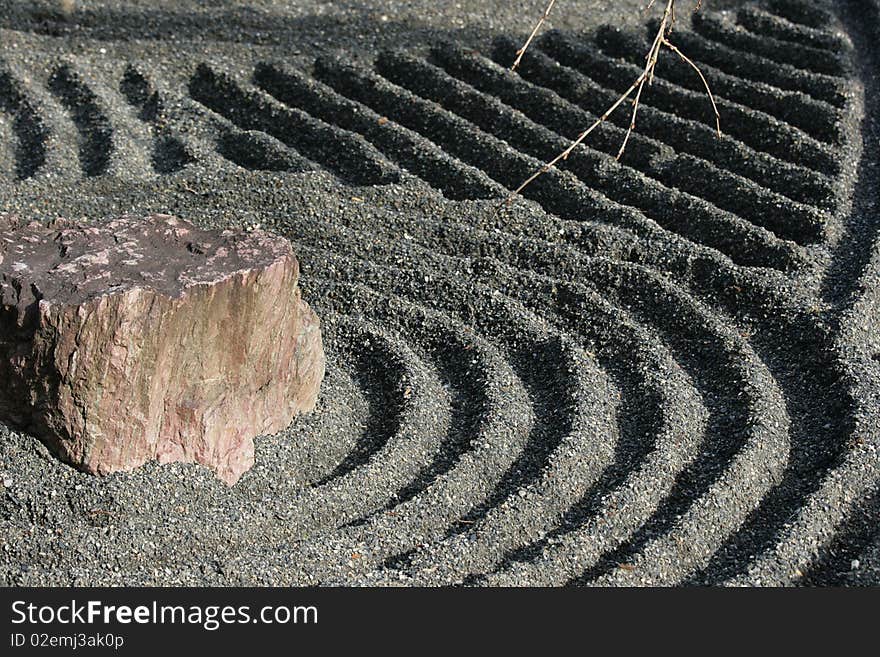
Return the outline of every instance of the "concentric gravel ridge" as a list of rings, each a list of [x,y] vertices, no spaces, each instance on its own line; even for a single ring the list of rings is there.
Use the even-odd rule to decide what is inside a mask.
[[[322,319],[328,371],[317,410],[279,435],[259,439],[256,467],[228,489],[195,465],[155,466],[98,480],[58,464],[36,439],[4,428],[0,442],[0,582],[5,584],[648,585],[880,584],[878,517],[880,478],[880,289],[877,4],[767,0],[716,11],[707,6],[672,37],[700,68],[717,99],[722,136],[699,77],[671,52],[662,57],[625,153],[616,157],[630,120],[629,111],[611,115],[585,145],[506,204],[509,192],[592,123],[638,75],[652,25],[552,29],[538,39],[515,74],[507,70],[522,37],[504,32],[421,31],[396,23],[380,45],[357,48],[356,28],[307,16],[296,36],[250,15],[240,36],[220,30],[202,43],[177,42],[181,57],[165,49],[164,25],[197,26],[200,19],[157,10],[144,36],[134,33],[141,10],[96,9],[66,21],[18,5],[1,24],[0,81],[0,208],[42,217],[167,211],[207,226],[239,225],[288,236],[301,260],[303,293]],[[331,47],[312,36],[326,29],[344,41]],[[120,21],[118,29],[102,26],[104,10]]]

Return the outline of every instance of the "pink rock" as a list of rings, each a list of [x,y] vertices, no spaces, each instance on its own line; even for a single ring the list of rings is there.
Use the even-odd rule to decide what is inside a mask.
[[[318,317],[301,298],[298,286],[299,266],[288,241],[261,231],[205,231],[172,216],[124,217],[96,225],[59,220],[47,225],[0,215],[0,396],[0,418],[36,434],[64,460],[85,471],[100,474],[133,469],[150,460],[197,462],[212,468],[225,483],[233,484],[254,464],[254,436],[279,432],[300,412],[312,410],[325,369]]]

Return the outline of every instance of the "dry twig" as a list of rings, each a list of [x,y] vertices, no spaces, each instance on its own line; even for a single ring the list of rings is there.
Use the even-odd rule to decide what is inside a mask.
[[[625,92],[590,126],[582,132],[578,136],[567,148],[551,160],[547,162],[512,192],[505,202],[507,204],[527,186],[537,178],[551,169],[559,162],[567,159],[572,152],[576,148],[623,103],[635,92],[631,119],[616,157],[619,161],[624,152],[635,126],[644,86],[652,84],[656,67],[661,50],[665,47],[679,56],[682,60],[696,71],[703,83],[714,111],[717,134],[721,136],[720,117],[714,97],[707,81],[699,67],[669,40],[675,20],[675,0],[667,0],[656,35],[646,56],[646,64],[644,69]],[[516,69],[527,49],[546,20],[556,1],[551,0],[529,37],[519,50],[511,70]],[[645,10],[647,13],[654,5],[656,0],[649,0]],[[694,11],[698,11],[702,5],[702,0],[697,0]]]
[[[522,57],[529,46],[532,42],[542,26],[546,21],[548,19],[556,0],[550,0],[543,14],[538,21],[523,46],[517,51],[515,60],[510,70],[513,71],[517,68],[521,61]]]

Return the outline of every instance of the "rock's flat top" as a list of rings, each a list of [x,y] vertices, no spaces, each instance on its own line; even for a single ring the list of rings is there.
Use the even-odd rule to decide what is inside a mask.
[[[261,231],[205,231],[170,215],[123,216],[106,223],[87,225],[63,219],[45,223],[24,220],[10,215],[0,215],[0,302],[6,305],[26,306],[41,298],[52,303],[77,305],[92,297],[122,291],[133,287],[150,288],[171,297],[179,296],[190,286],[215,283],[239,271],[264,268],[281,257],[292,255],[290,244]]]

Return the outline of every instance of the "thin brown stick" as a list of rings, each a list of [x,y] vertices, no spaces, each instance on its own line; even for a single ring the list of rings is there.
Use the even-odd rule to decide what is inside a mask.
[[[667,0],[656,35],[646,56],[646,64],[644,69],[631,85],[591,126],[579,134],[577,138],[563,151],[542,166],[510,194],[501,205],[507,204],[527,186],[537,178],[551,169],[559,162],[567,159],[572,152],[576,148],[627,99],[636,91],[631,119],[616,157],[621,159],[635,126],[644,86],[652,84],[661,49],[665,47],[675,53],[698,73],[710,99],[715,116],[717,134],[721,136],[720,115],[708,82],[699,67],[668,39],[675,21],[675,0]],[[514,70],[519,65],[526,50],[547,18],[556,0],[552,0],[521,49],[517,51],[516,59],[510,70]],[[645,10],[647,13],[654,5],[656,0],[649,0]],[[702,6],[702,0],[697,0],[694,12]]]
[[[642,77],[641,81],[638,86],[635,98],[633,102],[633,110],[630,123],[625,134],[620,147],[616,156],[616,160],[620,160],[626,148],[629,139],[636,125],[636,120],[642,92],[647,78],[646,72]]]
[[[527,179],[515,190],[510,195],[502,204],[507,203],[509,204],[513,197],[520,193],[523,189],[535,179],[555,166],[559,161],[567,159],[572,151],[584,141],[588,135],[609,117],[611,113],[619,107],[626,99],[644,80],[645,74],[642,74],[633,84],[611,107],[588,128],[584,131],[573,141],[571,145],[554,158],[545,164],[531,176]]]
[[[674,20],[674,0],[667,0],[667,5],[656,36],[646,57],[646,66],[639,82],[633,105],[633,110],[631,120],[616,158],[619,160],[623,154],[636,124],[636,120],[641,98],[645,83],[652,84],[654,72],[670,21]],[[650,0],[649,7],[653,4],[654,0]]]
[[[517,51],[515,60],[510,70],[513,71],[518,67],[527,49],[534,39],[542,26],[548,19],[556,0],[550,0],[543,14],[538,21],[523,46]]]
[[[699,67],[678,48],[666,39],[664,39],[664,45],[679,56],[682,60],[693,68],[699,76],[710,99],[715,116],[716,124],[716,128],[718,136],[722,135],[720,123],[720,114],[713,94],[707,80]]]

